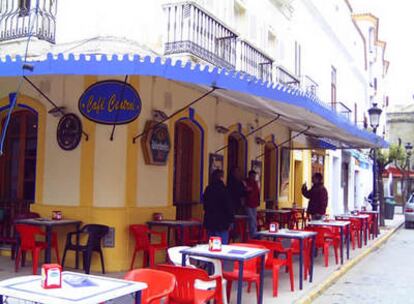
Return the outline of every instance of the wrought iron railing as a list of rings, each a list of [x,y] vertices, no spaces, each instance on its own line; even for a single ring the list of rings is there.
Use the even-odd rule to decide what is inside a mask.
[[[313,80],[310,76],[306,75],[305,74],[302,78],[302,82],[301,83],[302,87],[306,92],[311,94],[315,96],[317,96],[318,90],[319,87],[317,82]]]
[[[188,53],[198,57],[203,60],[222,68],[234,69],[236,65],[236,33],[231,30],[218,20],[203,9],[194,3],[188,2],[183,3],[174,3],[165,5],[164,8],[167,19],[167,31],[165,39],[164,52],[167,55]]]
[[[239,43],[236,69],[247,73],[265,81],[271,82],[273,80],[272,75],[272,68],[273,60],[247,42],[240,39]]]
[[[291,86],[298,87],[300,86],[300,81],[298,77],[297,77],[281,66],[277,66],[279,67],[276,67],[276,81],[282,84]]]
[[[51,43],[55,43],[56,13],[57,0],[0,0],[0,41],[3,41],[27,37],[31,35],[39,39],[47,41]]]
[[[332,110],[341,115],[349,120],[353,119],[352,118],[351,116],[352,110],[343,103],[341,102],[333,102],[332,105]]]

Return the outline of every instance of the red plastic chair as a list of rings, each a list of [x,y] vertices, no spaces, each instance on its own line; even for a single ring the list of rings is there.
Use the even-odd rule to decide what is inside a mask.
[[[329,247],[333,247],[334,248],[335,260],[336,264],[338,264],[338,250],[340,242],[338,236],[335,234],[333,234],[331,229],[323,227],[312,227],[312,229],[307,228],[307,230],[309,230],[317,232],[316,238],[316,242],[315,246],[317,251],[320,247],[323,251],[323,252],[325,260],[325,267],[328,267],[329,263]]]
[[[183,241],[184,245],[189,246],[194,246],[201,243],[206,243],[207,241],[207,233],[205,229],[201,226],[200,227],[194,226],[190,227],[185,227],[183,233]],[[196,221],[202,223],[201,219],[195,218],[191,218],[192,221]],[[201,239],[200,236],[200,228],[201,230]]]
[[[242,281],[249,283],[248,293],[250,290],[251,283],[255,283],[256,287],[256,293],[258,298],[259,296],[260,285],[259,262],[259,258],[254,258],[244,262],[244,265]],[[227,281],[227,298],[230,304],[230,295],[233,281],[238,281],[239,275],[239,262],[234,263],[234,267],[233,271],[229,272],[223,272],[223,276]],[[231,246],[252,247],[266,249],[266,247],[262,246],[256,246],[252,244],[242,243],[235,243]]]
[[[358,219],[350,218],[346,218],[336,217],[336,220],[341,221],[347,221],[351,222],[350,227],[350,233],[352,249],[355,250],[356,244],[360,249],[362,246],[362,241],[360,231],[361,233],[362,227],[360,222]]]
[[[270,250],[270,253],[266,255],[265,264],[265,269],[269,269],[272,270],[273,278],[273,296],[277,297],[278,293],[279,271],[281,267],[285,266],[290,275],[290,279],[291,291],[294,292],[294,276],[293,267],[292,250],[289,248],[283,248],[282,244],[276,241],[256,240],[249,240],[249,244],[243,244],[247,247],[262,248],[264,247]],[[275,258],[275,253],[282,253],[286,255],[286,259],[281,259]]]
[[[136,269],[131,271],[130,271],[125,275],[124,279],[127,280],[146,283],[148,286],[148,288],[143,290],[141,300],[143,304],[154,304],[163,303],[167,304],[169,299],[169,295],[173,292],[176,284],[176,280],[174,275],[170,273],[162,271],[151,269]]]
[[[20,238],[20,244],[18,248],[15,260],[15,272],[17,272],[19,267],[20,258],[28,251],[30,251],[32,255],[32,264],[33,274],[36,275],[38,268],[38,262],[40,251],[45,249],[47,245],[43,242],[36,241],[36,235],[44,235],[40,232],[44,232],[38,227],[29,225],[17,224],[15,227],[18,234]]]
[[[143,268],[147,267],[147,260],[149,267],[153,267],[155,263],[155,252],[158,251],[167,249],[166,233],[162,232],[159,232],[151,230],[145,225],[134,224],[129,227],[130,232],[134,235],[135,239],[135,246],[133,256],[131,263],[130,270],[134,269],[134,265],[137,252],[142,250],[144,254],[143,255]],[[161,241],[158,243],[151,243],[150,235],[157,235],[161,237]]]
[[[170,295],[170,303],[185,304],[197,304],[206,303],[211,300],[215,300],[215,303],[222,304],[222,279],[220,276],[210,277],[208,275],[204,270],[195,268],[161,264],[156,266],[156,269],[173,274],[176,278],[175,290]],[[194,286],[196,280],[209,281],[216,281],[216,288],[213,290],[206,290],[196,289]]]

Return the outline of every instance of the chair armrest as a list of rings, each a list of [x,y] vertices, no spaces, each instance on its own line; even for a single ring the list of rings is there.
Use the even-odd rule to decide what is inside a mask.
[[[154,235],[162,237],[161,238],[161,244],[167,245],[165,244],[167,244],[166,237],[166,233],[164,232],[160,232],[152,230],[148,230],[148,232],[150,235]]]
[[[210,276],[211,281],[216,281],[215,299],[215,303],[222,303],[222,276],[216,275],[212,275],[214,276]]]
[[[83,233],[84,233],[86,232],[82,232],[80,229],[79,231],[75,231],[67,233],[66,238],[66,244],[72,244],[72,236],[75,235],[79,235]]]

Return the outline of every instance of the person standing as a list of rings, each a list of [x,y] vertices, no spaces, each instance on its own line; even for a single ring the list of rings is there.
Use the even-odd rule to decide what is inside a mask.
[[[253,170],[249,170],[248,177],[246,183],[247,198],[246,203],[246,208],[247,214],[249,218],[249,226],[250,238],[255,238],[257,230],[257,208],[260,204],[260,189],[258,183],[256,180],[257,173]]]
[[[240,170],[238,167],[234,167],[230,170],[228,178],[227,187],[230,194],[233,207],[235,214],[245,214],[244,207],[244,203],[246,196],[246,189],[241,176]]]
[[[302,195],[309,199],[307,211],[308,215],[310,215],[312,220],[317,220],[321,219],[326,213],[327,206],[328,202],[328,194],[326,189],[323,184],[323,177],[321,173],[315,173],[312,177],[312,183],[313,183],[312,187],[308,191],[306,184],[303,184],[302,189]]]
[[[224,173],[221,169],[217,169],[213,171],[210,184],[206,188],[203,195],[204,213],[204,226],[208,232],[208,237],[215,236],[221,237],[223,244],[228,244],[229,238],[229,229],[234,220],[234,211],[229,193],[223,181]]]

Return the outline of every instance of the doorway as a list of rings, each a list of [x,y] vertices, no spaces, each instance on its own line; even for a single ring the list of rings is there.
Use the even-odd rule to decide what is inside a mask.
[[[343,189],[343,197],[344,209],[345,213],[349,211],[349,201],[348,203],[349,197],[349,180],[348,182],[349,176],[349,164],[345,162],[343,162],[342,165],[342,184],[341,182]]]
[[[200,131],[196,125],[189,120],[178,121],[175,125],[174,140],[174,163],[173,198],[173,202],[176,207],[176,219],[183,220],[189,220],[192,216],[192,206],[200,202],[200,195],[201,191],[200,186],[202,160],[201,151],[201,140]]]
[[[302,190],[301,192],[303,181],[303,165],[302,161],[295,160],[294,167],[294,203],[296,203],[298,207],[302,207],[302,201],[303,203],[302,194]]]
[[[270,209],[274,208],[277,204],[277,197],[278,183],[277,178],[278,166],[277,162],[278,156],[278,151],[277,146],[273,143],[269,143],[271,142],[265,144],[264,151],[264,160],[263,173],[264,177],[263,184],[263,189],[264,199],[266,204],[266,208]]]
[[[228,148],[227,171],[228,175],[232,168],[239,168],[242,178],[245,178],[247,173],[246,171],[247,163],[246,164],[247,158],[247,142],[245,138],[241,133],[237,132],[233,132],[233,133],[229,135],[228,142]]]

